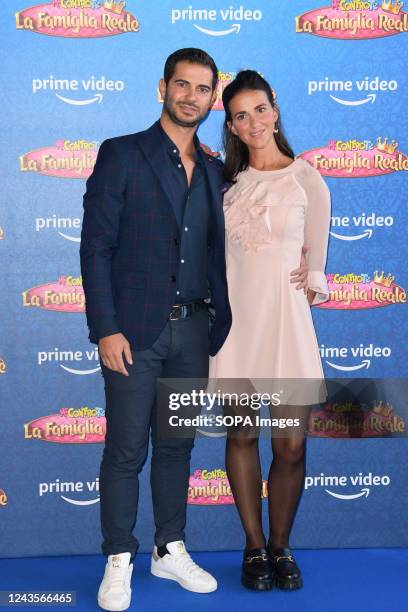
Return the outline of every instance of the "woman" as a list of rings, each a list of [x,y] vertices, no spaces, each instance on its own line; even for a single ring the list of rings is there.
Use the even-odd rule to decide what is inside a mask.
[[[330,198],[328,190],[319,173],[301,158],[296,159],[282,132],[279,114],[271,87],[257,72],[247,70],[239,73],[236,78],[223,92],[223,102],[226,115],[224,127],[224,142],[226,153],[225,178],[234,184],[225,195],[224,204],[226,231],[227,276],[233,321],[229,335],[222,348],[210,363],[210,379],[252,379],[257,379],[323,379],[323,373],[309,305],[320,303],[328,299],[328,288],[324,273],[330,220]],[[242,576],[243,586],[259,590],[269,590],[274,584],[283,589],[297,589],[302,587],[302,576],[289,547],[289,534],[303,487],[305,468],[305,437],[303,433],[283,438],[271,437],[273,458],[268,477],[269,539],[267,543],[262,529],[261,494],[262,481],[257,438],[244,434],[227,436],[226,467],[231,487],[246,536]],[[310,393],[275,409],[276,416],[296,416],[306,422],[310,405],[319,401],[317,392],[313,400]],[[298,266],[303,245],[307,248],[308,280],[307,297],[290,283],[290,270]],[[304,386],[297,384],[297,395],[302,394]]]

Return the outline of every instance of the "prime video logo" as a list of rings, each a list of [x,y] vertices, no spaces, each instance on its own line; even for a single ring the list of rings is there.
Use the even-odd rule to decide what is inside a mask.
[[[305,477],[304,489],[308,490],[312,488],[323,488],[327,494],[335,498],[346,501],[354,500],[363,497],[368,497],[371,487],[389,486],[391,482],[390,476],[386,475],[374,475],[370,471],[367,475],[360,472],[355,475],[327,475],[323,473],[319,475]],[[336,487],[360,487],[359,491],[351,493],[341,493],[336,491],[332,491],[331,488]]]
[[[98,77],[92,76],[90,78],[78,80],[74,79],[66,79],[56,78],[52,75],[45,79],[36,78],[32,79],[32,93],[36,94],[40,92],[53,92],[58,99],[67,104],[79,107],[87,106],[94,103],[101,103],[106,93],[114,92],[119,93],[123,91],[125,87],[124,81],[107,79],[105,76]],[[67,94],[72,92],[86,97],[76,98],[76,96],[72,97]]]
[[[75,482],[71,481],[61,481],[58,477],[55,481],[49,482],[40,482],[38,488],[39,497],[52,494],[57,494],[66,502],[78,506],[87,506],[95,504],[99,502],[99,479],[98,477],[93,481],[79,481]],[[95,495],[96,493],[98,495],[89,499],[75,499],[76,495],[84,492]]]
[[[373,235],[374,229],[388,227],[392,227],[394,223],[394,219],[391,215],[385,216],[378,215],[374,212],[368,213],[362,213],[358,215],[348,216],[331,216],[331,229],[330,234],[337,239],[345,241],[354,241],[366,238],[370,239]],[[344,234],[342,228],[346,228]]]
[[[42,366],[48,363],[56,363],[64,370],[71,374],[80,375],[89,375],[100,371],[98,347],[84,351],[62,350],[56,347],[52,350],[48,351],[37,351],[37,365]],[[84,362],[96,367],[87,368],[83,369],[70,367],[66,364],[67,362],[73,364],[81,364]]]
[[[171,23],[174,25],[181,22],[190,22],[198,31],[210,36],[225,36],[233,33],[238,34],[243,23],[254,22],[260,22],[263,17],[262,11],[258,9],[248,9],[243,5],[235,6],[231,5],[224,8],[217,9],[193,8],[191,5],[186,8],[175,8],[171,9]],[[207,27],[203,27],[204,22]]]
[[[50,217],[39,217],[35,219],[35,231],[40,232],[44,230],[57,230],[59,235],[66,240],[79,243],[80,241],[80,236],[74,236],[65,230],[75,230],[80,231],[81,227],[81,218],[63,217],[58,217],[54,214]]]
[[[389,91],[394,92],[398,89],[398,84],[396,80],[383,80],[377,76],[373,78],[366,77],[362,79],[350,80],[338,80],[330,79],[326,76],[323,80],[309,80],[307,84],[308,95],[311,96],[317,93],[327,93],[333,101],[344,106],[352,107],[357,107],[367,103],[373,104],[380,93]]]
[[[370,368],[373,358],[389,358],[392,352],[391,348],[386,346],[376,346],[371,343],[365,346],[361,342],[358,346],[346,347],[320,345],[319,350],[321,358],[331,367],[337,370],[347,372]],[[345,365],[338,361],[352,358],[358,362],[352,365]]]

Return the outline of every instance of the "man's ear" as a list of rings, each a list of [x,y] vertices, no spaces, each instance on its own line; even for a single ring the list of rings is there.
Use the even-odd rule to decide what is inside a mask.
[[[166,91],[166,84],[163,78],[162,77],[159,81],[158,87],[160,94],[161,98],[164,100],[165,95]]]
[[[217,87],[216,87],[213,92],[211,97],[210,108],[211,109],[212,109],[214,105],[218,103],[219,97],[219,92]]]

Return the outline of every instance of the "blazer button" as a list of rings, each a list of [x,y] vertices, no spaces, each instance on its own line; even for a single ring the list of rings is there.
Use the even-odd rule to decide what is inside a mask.
[[[171,282],[176,282],[176,277],[175,275],[171,275],[170,278]]]

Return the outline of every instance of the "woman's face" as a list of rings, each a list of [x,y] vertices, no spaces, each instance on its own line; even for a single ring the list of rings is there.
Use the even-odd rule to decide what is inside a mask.
[[[227,123],[230,130],[243,142],[250,148],[259,149],[266,148],[274,137],[274,129],[278,116],[277,108],[273,108],[265,92],[261,90],[245,90],[235,95],[231,100],[229,104],[229,108],[231,116],[231,121]]]

